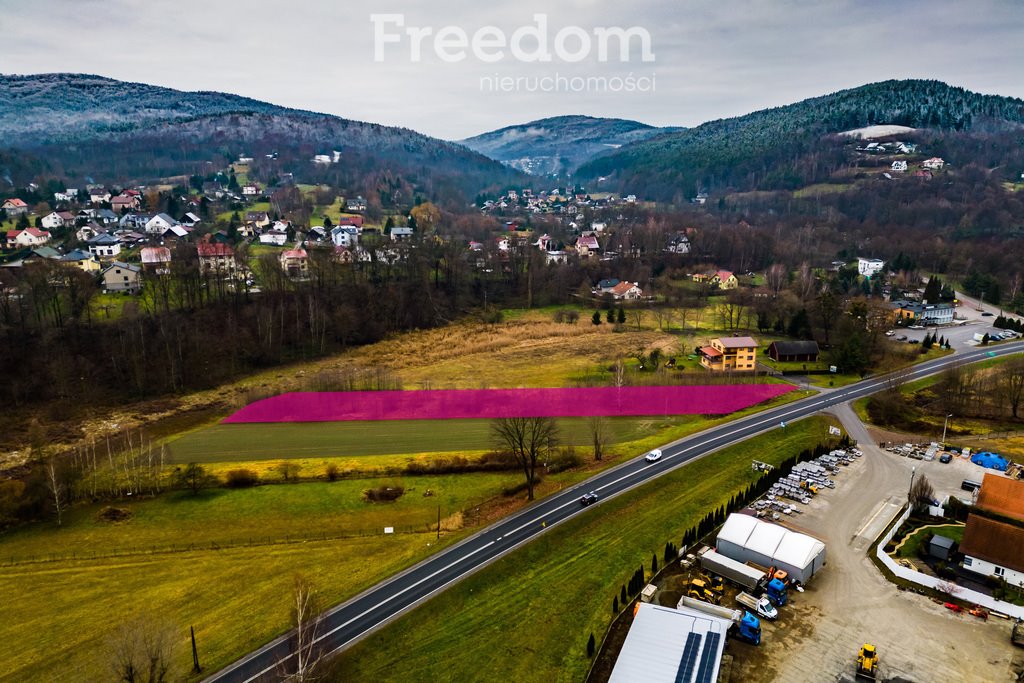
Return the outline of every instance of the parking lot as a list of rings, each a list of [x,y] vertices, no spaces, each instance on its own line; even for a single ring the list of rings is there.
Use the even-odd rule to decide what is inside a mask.
[[[907,342],[914,340],[919,343],[927,334],[935,334],[946,339],[954,350],[978,344],[973,337],[976,334],[993,336],[1004,331],[993,327],[993,323],[1000,314],[1010,315],[997,307],[989,304],[979,304],[977,300],[966,297],[961,293],[957,293],[960,303],[956,310],[957,319],[963,319],[962,324],[939,326],[930,326],[922,329],[894,328],[894,339],[907,338]],[[1019,319],[1019,316],[1012,316]]]
[[[901,590],[887,581],[866,556],[868,549],[906,500],[912,468],[930,479],[940,499],[946,494],[968,495],[959,488],[964,478],[981,479],[982,469],[961,458],[948,464],[910,459],[882,451],[870,441],[866,430],[847,405],[834,411],[853,438],[859,442],[864,455],[835,475],[836,488],[822,491],[797,515],[783,516],[782,522],[798,531],[808,532],[827,543],[827,565],[801,593],[791,591],[791,604],[784,607],[779,622],[761,621],[765,639],[759,648],[731,641],[728,652],[734,657],[731,681],[852,681],[857,651],[864,642],[875,644],[880,655],[880,681],[1017,681],[1017,673],[1024,665],[1024,651],[1010,645],[1010,622],[992,617],[986,622],[966,614],[958,615],[920,595]]]

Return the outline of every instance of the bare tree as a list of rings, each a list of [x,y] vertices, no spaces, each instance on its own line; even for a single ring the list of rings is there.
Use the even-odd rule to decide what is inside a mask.
[[[62,476],[53,458],[51,458],[45,465],[46,486],[52,498],[55,511],[57,515],[58,526],[62,525],[62,514],[66,504],[66,491]]]
[[[1013,418],[1017,419],[1019,409],[1024,399],[1024,360],[1016,358],[1006,363],[999,374],[997,384],[998,392],[1010,407]]]
[[[922,508],[928,505],[931,505],[935,495],[933,487],[924,474],[914,480],[909,493],[910,503],[913,508]]]
[[[492,423],[492,430],[495,440],[510,451],[522,468],[526,479],[529,500],[533,500],[537,465],[550,451],[557,442],[557,425],[552,417],[511,417],[495,419]]]
[[[323,605],[319,593],[308,579],[300,575],[295,575],[293,582],[291,614],[294,629],[292,655],[293,662],[282,668],[283,680],[293,683],[307,683],[319,679],[319,671],[324,655],[317,647],[316,642],[322,622]]]
[[[148,615],[139,617],[119,627],[110,641],[111,671],[117,681],[121,683],[165,683],[176,678],[172,672],[172,662],[175,649],[173,631],[169,623]]]

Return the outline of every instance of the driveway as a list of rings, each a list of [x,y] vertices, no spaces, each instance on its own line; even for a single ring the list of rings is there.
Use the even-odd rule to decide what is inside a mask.
[[[819,494],[789,526],[812,534],[827,543],[827,568],[812,580],[803,594],[793,593],[792,605],[785,607],[778,623],[763,622],[764,641],[760,649],[730,642],[730,652],[735,656],[731,680],[754,681],[805,682],[852,680],[857,651],[864,642],[874,643],[880,652],[882,680],[1007,682],[1016,680],[1013,670],[1024,658],[1009,642],[1010,623],[993,618],[984,623],[969,615],[956,615],[925,597],[899,590],[885,579],[865,555],[872,541],[888,524],[906,499],[912,467],[929,478],[941,498],[944,493],[963,493],[959,487],[963,478],[979,476],[978,468],[964,459],[945,464],[904,459],[877,448],[848,403],[832,409],[865,454],[835,476],[837,487]]]

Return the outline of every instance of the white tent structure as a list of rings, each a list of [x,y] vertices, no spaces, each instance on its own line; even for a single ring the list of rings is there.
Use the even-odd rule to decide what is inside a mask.
[[[716,551],[739,562],[752,562],[767,567],[773,566],[787,571],[792,580],[805,582],[822,568],[825,562],[825,544],[817,539],[743,514],[730,514],[717,537]]]
[[[730,621],[687,608],[669,608],[646,603],[640,603],[610,677],[609,683],[710,683],[717,680],[727,633],[731,625]]]

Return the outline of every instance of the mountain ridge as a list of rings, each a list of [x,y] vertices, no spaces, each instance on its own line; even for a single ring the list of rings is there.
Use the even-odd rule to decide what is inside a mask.
[[[562,115],[507,126],[458,141],[473,150],[518,169],[536,175],[556,175],[571,174],[578,166],[620,146],[678,130],[678,128],[660,128],[636,121],[618,118],[595,117],[583,115]]]
[[[934,80],[909,79],[881,81],[735,117],[713,120],[683,131],[631,144],[587,163],[577,170],[582,179],[608,178],[609,189],[629,190],[650,199],[681,202],[700,192],[734,187],[742,190],[782,188],[791,165],[799,165],[816,152],[817,143],[822,137],[879,123],[904,125],[929,131],[980,132],[1003,132],[1024,126],[1024,100],[993,95],[984,95]]]

